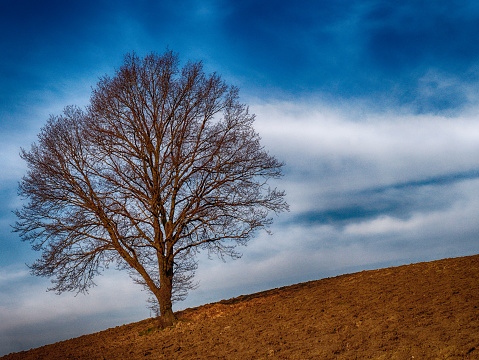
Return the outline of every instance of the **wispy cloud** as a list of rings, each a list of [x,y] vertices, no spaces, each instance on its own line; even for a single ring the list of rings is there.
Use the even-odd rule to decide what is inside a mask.
[[[313,178],[321,192],[362,190],[376,186],[392,186],[396,184],[431,180],[444,181],[450,177],[464,175],[479,168],[479,163],[476,155],[479,150],[479,132],[474,115],[463,114],[454,118],[434,115],[416,115],[409,113],[364,111],[364,107],[335,108],[320,102],[299,101],[295,103],[287,102],[263,103],[250,107],[257,115],[256,127],[268,148],[287,163],[288,175],[298,181],[308,181]]]
[[[278,103],[273,104],[259,104],[252,107],[258,116],[258,129],[268,147],[281,159],[286,161],[287,176],[284,184],[288,193],[292,211],[289,217],[284,220],[289,232],[294,224],[310,227],[333,226],[337,238],[352,236],[355,231],[357,242],[369,231],[372,235],[386,232],[394,234],[407,244],[413,228],[419,233],[433,221],[448,223],[450,218],[456,218],[457,214],[473,220],[460,210],[465,202],[472,206],[469,214],[476,214],[473,195],[479,179],[479,162],[476,156],[479,150],[479,131],[474,117],[467,112],[455,117],[387,112],[363,112],[361,107],[344,109],[334,109],[322,103]],[[464,226],[473,233],[475,226]]]

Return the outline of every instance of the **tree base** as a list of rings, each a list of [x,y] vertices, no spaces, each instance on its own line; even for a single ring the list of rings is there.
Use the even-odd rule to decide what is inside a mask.
[[[164,329],[172,326],[178,321],[174,313],[170,313],[172,314],[167,314],[170,316],[160,316],[157,318],[158,328],[160,329]]]

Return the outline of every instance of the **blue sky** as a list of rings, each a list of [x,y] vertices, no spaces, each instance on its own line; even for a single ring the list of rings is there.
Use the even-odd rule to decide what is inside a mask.
[[[15,219],[11,211],[21,204],[16,194],[17,183],[26,169],[18,155],[21,147],[28,148],[50,114],[59,114],[67,104],[86,105],[99,76],[110,74],[121,64],[125,53],[133,51],[140,55],[170,49],[179,53],[182,60],[203,60],[206,71],[220,73],[228,83],[241,87],[241,98],[257,116],[255,126],[268,150],[286,163],[284,178],[277,185],[287,191],[291,211],[276,218],[272,236],[260,233],[242,250],[243,258],[226,262],[201,256],[197,278],[201,285],[176,310],[270,288],[348,272],[479,253],[479,40],[479,5],[474,1],[366,1],[362,0],[294,1],[86,1],[78,2],[52,1],[0,0],[0,81],[0,244],[0,355],[147,318],[146,294],[123,273],[108,270],[88,295],[46,293],[49,280],[30,276],[25,265],[39,255],[9,230]]]

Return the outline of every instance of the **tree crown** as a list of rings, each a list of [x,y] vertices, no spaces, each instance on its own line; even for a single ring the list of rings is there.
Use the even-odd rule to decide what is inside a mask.
[[[32,265],[33,274],[55,277],[53,289],[59,292],[67,290],[84,291],[93,284],[93,278],[103,267],[115,262],[121,268],[127,268],[135,280],[147,288],[161,305],[162,298],[182,299],[194,285],[192,278],[197,265],[194,254],[201,249],[222,256],[237,256],[234,245],[245,244],[258,229],[267,227],[272,220],[268,213],[287,210],[284,191],[268,188],[268,180],[281,177],[283,164],[267,153],[260,143],[260,138],[253,128],[254,117],[238,99],[238,88],[227,85],[217,74],[205,75],[201,62],[188,62],[180,71],[178,55],[168,51],[161,55],[152,53],[144,58],[129,53],[113,77],[103,76],[93,90],[89,106],[84,110],[70,105],[60,116],[51,116],[29,151],[22,150],[21,156],[28,163],[28,172],[19,185],[20,194],[30,201],[17,212],[18,220],[15,227],[24,240],[31,241],[36,250],[41,250],[43,256]]]

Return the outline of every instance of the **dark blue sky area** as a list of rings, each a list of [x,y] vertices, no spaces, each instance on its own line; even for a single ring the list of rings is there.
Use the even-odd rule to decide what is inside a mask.
[[[264,95],[264,89],[297,94],[317,92],[328,98],[372,98],[413,106],[419,112],[435,112],[459,108],[467,104],[470,96],[461,85],[477,81],[477,63],[479,55],[479,43],[475,38],[479,31],[479,7],[472,2],[432,2],[334,1],[289,2],[251,1],[234,2],[206,1],[187,1],[179,3],[152,1],[137,1],[134,6],[128,1],[91,1],[75,2],[53,1],[3,1],[0,13],[0,29],[4,35],[1,42],[4,53],[1,69],[3,99],[15,99],[24,88],[36,90],[60,77],[67,78],[96,74],[120,63],[119,54],[131,51],[142,53],[153,51],[162,52],[167,46],[184,56],[213,61],[207,64],[219,72],[235,75],[247,92]]]

